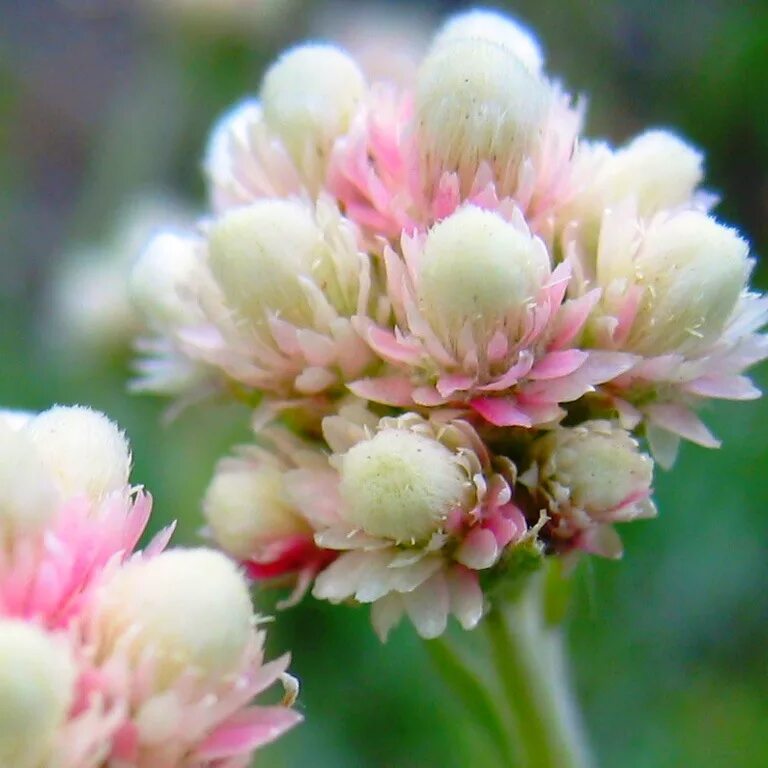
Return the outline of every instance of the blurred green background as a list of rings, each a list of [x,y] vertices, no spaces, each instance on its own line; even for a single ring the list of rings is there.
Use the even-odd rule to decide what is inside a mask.
[[[129,431],[135,452],[134,479],[151,489],[156,499],[155,527],[179,517],[181,541],[196,541],[200,500],[216,458],[247,435],[247,414],[237,407],[213,404],[163,425],[164,401],[127,394],[130,360],[126,331],[107,327],[121,310],[120,293],[90,314],[100,277],[72,300],[56,294],[74,264],[95,258],[105,263],[144,231],[124,213],[138,198],[166,196],[201,211],[205,203],[199,160],[213,118],[234,101],[257,90],[262,68],[284,45],[309,37],[332,37],[370,58],[370,68],[407,67],[437,20],[459,4],[389,2],[375,10],[365,3],[252,0],[248,16],[226,16],[241,0],[0,0],[0,405],[41,410],[52,403],[86,403],[108,412]],[[717,453],[686,445],[674,472],[657,475],[660,519],[624,527],[626,557],[622,563],[589,562],[578,573],[570,630],[575,681],[600,765],[610,768],[756,768],[768,765],[768,399],[758,403],[717,405],[706,417],[726,446]],[[717,214],[748,234],[758,258],[768,245],[768,2],[723,0],[524,0],[505,6],[536,29],[548,53],[549,66],[573,91],[590,94],[588,133],[620,141],[650,124],[672,126],[707,151],[708,186],[724,196]],[[259,754],[259,766],[430,768],[489,764],[475,748],[471,723],[437,678],[420,643],[408,627],[399,628],[384,647],[374,638],[365,609],[334,608],[308,600],[272,625],[272,653],[293,650],[293,670],[301,679],[305,725]],[[60,312],[61,303],[103,319],[85,342]],[[756,283],[766,289],[765,265],[757,268]],[[216,18],[190,8],[217,5]],[[766,367],[756,372],[757,381],[768,386]],[[270,598],[258,596],[263,611],[272,611]]]

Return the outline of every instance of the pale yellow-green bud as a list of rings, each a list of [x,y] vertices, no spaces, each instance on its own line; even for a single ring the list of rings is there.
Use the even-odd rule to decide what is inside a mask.
[[[210,258],[211,268],[230,306],[256,326],[262,325],[268,311],[298,325],[311,325],[312,312],[299,277],[311,274],[315,263],[324,259],[327,247],[309,209],[296,201],[268,199],[226,213],[213,224],[210,234]]]
[[[494,43],[505,48],[515,55],[531,73],[540,73],[545,59],[539,43],[532,32],[523,25],[508,16],[491,10],[481,9],[474,9],[451,16],[434,37],[433,47],[437,47],[458,39],[478,39]]]
[[[257,552],[260,547],[289,536],[307,533],[311,530],[286,498],[283,473],[276,467],[265,465],[248,467],[241,465],[223,463],[216,473],[207,490],[203,504],[204,514],[214,538],[222,548],[236,557],[245,558]]]
[[[469,323],[481,336],[501,326],[514,335],[526,309],[536,300],[537,293],[548,274],[548,256],[542,243],[494,213],[467,205],[432,228],[426,239],[419,285],[419,296],[422,309],[445,343],[455,340],[464,326]]]
[[[57,732],[65,722],[73,699],[76,670],[71,656],[63,644],[36,627],[19,621],[3,620],[0,624],[0,765],[10,768],[46,768],[49,764]]]
[[[12,544],[15,537],[42,531],[54,514],[60,497],[47,468],[35,447],[23,431],[17,430],[0,421],[0,486],[3,490],[0,496],[0,535],[6,544]]]
[[[177,549],[166,551],[150,559],[130,562],[119,570],[106,585],[97,609],[97,620],[101,633],[101,657],[107,657],[127,632],[134,633],[129,650],[136,661],[148,653],[156,661],[156,687],[164,689],[188,671],[207,677],[220,677],[236,669],[251,635],[252,609],[246,582],[234,563],[221,553],[206,549]]]
[[[610,522],[620,517],[623,508],[645,501],[650,490],[653,472],[653,460],[647,455],[640,452],[638,444],[627,431],[606,421],[591,421],[574,428],[558,428],[543,439],[540,449],[549,458],[544,477],[554,484],[554,496],[559,502],[566,497],[572,506],[582,509],[593,519],[600,522]]]
[[[479,162],[486,161],[493,168],[500,193],[507,194],[514,190],[521,161],[532,152],[541,135],[551,97],[551,90],[546,81],[531,72],[506,47],[481,39],[456,39],[434,47],[421,66],[417,82],[416,117],[422,164],[430,184],[434,184],[442,171],[458,172],[463,192],[467,192],[473,183]]]
[[[686,211],[652,225],[647,231],[634,262],[635,279],[644,289],[642,303],[628,340],[627,348],[642,354],[656,355],[674,351],[692,352],[713,342],[719,337],[743,290],[749,274],[748,245],[735,231],[719,224],[702,212]]]
[[[601,168],[595,181],[602,205],[609,206],[631,197],[637,202],[639,214],[647,216],[662,209],[680,205],[688,201],[703,178],[702,155],[690,145],[669,131],[651,130],[640,135],[610,157]]]
[[[341,513],[346,520],[369,535],[391,539],[397,542],[424,542],[441,527],[449,513],[461,503],[466,490],[467,476],[451,450],[431,438],[406,430],[388,428],[379,432],[373,437],[355,445],[340,458],[340,490],[344,502]]]
[[[133,266],[130,277],[130,292],[133,303],[151,325],[163,329],[174,329],[200,321],[200,313],[194,297],[195,281],[201,269],[197,243],[190,238],[171,233],[163,233],[152,239]]]
[[[23,429],[23,433],[31,440],[59,491],[65,498],[83,494],[95,500],[111,492],[121,490],[128,485],[131,461],[130,449],[125,435],[118,426],[103,414],[83,406],[55,406],[32,419]]]
[[[335,46],[324,44],[306,44],[294,48],[283,54],[268,70],[263,80],[261,96],[266,123],[280,138],[299,169],[304,173],[311,185],[319,184],[335,138],[347,131],[365,90],[364,77],[355,62],[346,54]]]

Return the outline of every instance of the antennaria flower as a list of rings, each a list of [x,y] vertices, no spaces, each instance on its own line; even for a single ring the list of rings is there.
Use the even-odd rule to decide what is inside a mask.
[[[57,732],[64,725],[75,695],[74,689],[76,669],[65,645],[34,626],[21,622],[0,619],[0,763],[17,768],[39,768],[53,759]]]
[[[650,499],[653,465],[651,458],[640,451],[638,442],[625,430],[607,421],[595,420],[585,422],[574,428],[559,428],[545,434],[535,445],[533,453],[535,463],[523,479],[535,493],[541,493],[552,520],[550,524],[553,540],[563,546],[574,546],[609,556],[621,555],[621,543],[609,524],[656,515],[656,510]]]
[[[481,9],[475,9],[452,16],[436,34],[433,43],[433,49],[456,40],[482,40],[496,44],[510,51],[531,73],[539,74],[544,66],[544,56],[539,43],[532,31],[510,17],[494,11]]]
[[[315,189],[322,181],[325,166],[334,140],[348,129],[365,88],[364,78],[355,62],[339,49],[331,45],[316,44],[299,46],[282,55],[269,69],[264,78],[261,94],[266,123],[282,141],[310,188]]]
[[[426,639],[442,635],[452,615],[465,630],[486,622],[511,711],[541,714],[540,722],[515,724],[526,754],[510,759],[503,727],[500,764],[582,767],[566,704],[557,697],[561,668],[551,630],[550,586],[586,553],[617,557],[622,547],[613,525],[652,515],[653,458],[669,466],[681,437],[709,446],[718,444],[695,413],[710,398],[749,399],[759,394],[744,372],[768,355],[768,300],[747,287],[752,261],[744,238],[709,214],[715,200],[704,191],[702,153],[670,130],[650,130],[615,147],[583,135],[583,108],[545,71],[543,49],[529,29],[498,12],[474,10],[448,19],[404,82],[367,82],[352,57],[329,45],[308,44],[291,49],[267,69],[259,96],[249,96],[216,124],[206,151],[205,169],[213,211],[192,232],[157,238],[136,267],[133,289],[156,337],[144,341],[143,388],[173,390],[187,399],[209,392],[232,395],[253,409],[254,442],[218,464],[205,496],[206,533],[256,582],[292,590],[278,607],[293,605],[306,593],[333,603],[370,604],[373,626],[383,639],[404,614]],[[197,694],[220,692],[198,684],[260,647],[246,627],[247,610],[232,607],[238,573],[200,577],[201,568],[158,575],[176,561],[155,553],[135,558],[104,579],[84,633],[101,667],[140,677],[145,684],[131,690],[132,748],[155,758],[164,743],[187,744],[164,695],[187,714]],[[546,581],[547,609],[530,605]],[[226,668],[227,685],[246,673]],[[547,676],[545,694],[536,687],[536,675]],[[209,622],[197,600],[211,603]],[[546,566],[546,579],[530,575]]]
[[[42,414],[0,423],[0,482],[5,503],[0,510],[0,529],[4,538],[0,550],[0,763],[28,768],[96,768],[117,764],[140,768],[202,768],[215,765],[245,766],[256,748],[296,724],[301,718],[287,706],[259,707],[251,704],[252,698],[283,676],[289,657],[263,664],[263,633],[255,627],[246,581],[234,564],[213,550],[165,550],[171,530],[161,531],[140,554],[134,551],[147,523],[151,504],[148,495],[128,485],[130,454],[124,434],[103,415],[85,408],[57,406]]]
[[[424,176],[428,184],[436,184],[444,172],[457,172],[462,193],[469,193],[481,161],[490,164],[502,194],[508,194],[514,187],[523,159],[532,151],[543,129],[552,94],[547,83],[527,68],[513,52],[503,46],[482,38],[457,38],[435,46],[422,64],[416,87],[416,117]]]

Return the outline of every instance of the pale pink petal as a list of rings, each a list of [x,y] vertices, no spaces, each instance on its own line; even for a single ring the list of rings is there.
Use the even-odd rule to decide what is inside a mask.
[[[420,636],[428,639],[437,637],[445,631],[450,607],[450,596],[443,572],[438,572],[416,590],[403,595],[405,609]]]
[[[273,741],[303,720],[302,716],[290,708],[279,706],[249,708],[236,714],[212,733],[196,751],[201,760],[215,760],[248,752]]]
[[[559,378],[574,372],[588,359],[590,353],[582,350],[571,349],[560,351],[550,352],[535,364],[527,376],[531,379],[536,380]]]
[[[480,570],[491,567],[498,560],[500,549],[495,535],[491,530],[476,527],[468,533],[464,540],[458,548],[455,555],[456,560],[471,569]]]
[[[642,408],[648,417],[659,427],[700,445],[704,447],[713,448],[719,447],[720,443],[695,414],[683,405],[671,403],[655,403]]]
[[[705,376],[688,383],[684,387],[686,391],[703,397],[707,397],[732,400],[747,400],[756,399],[761,396],[761,391],[745,376]]]
[[[519,407],[516,400],[504,398],[476,398],[469,403],[471,407],[490,423],[496,426],[515,426],[532,427],[532,421],[529,415]]]
[[[412,403],[413,385],[407,377],[401,376],[362,379],[347,384],[347,388],[354,394],[363,399],[394,406],[406,407]]]
[[[460,567],[456,567],[449,570],[445,577],[449,591],[451,612],[456,618],[464,629],[471,630],[478,624],[483,615],[484,609],[484,596],[476,574],[466,569]]]

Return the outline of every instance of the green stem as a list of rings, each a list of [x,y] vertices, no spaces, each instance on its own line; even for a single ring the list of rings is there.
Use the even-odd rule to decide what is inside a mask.
[[[440,638],[424,642],[425,647],[434,665],[452,691],[471,715],[473,721],[481,725],[490,737],[500,762],[497,764],[509,767],[513,765],[515,753],[508,728],[501,713],[497,702],[485,684],[447,640]]]
[[[548,626],[543,618],[542,581],[536,574],[516,600],[495,607],[484,619],[494,665],[512,715],[521,766],[525,768],[587,768],[590,762],[569,687],[561,637],[557,627]]]

